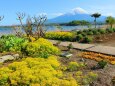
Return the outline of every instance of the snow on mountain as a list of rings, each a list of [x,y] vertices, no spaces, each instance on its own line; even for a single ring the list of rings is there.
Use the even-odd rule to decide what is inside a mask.
[[[85,20],[91,22],[95,21],[94,20],[94,18],[90,16],[92,15],[90,14],[85,10],[79,7],[77,8],[72,9],[70,12],[69,12],[55,18],[51,19],[48,20],[49,23],[65,23],[75,20]],[[102,16],[98,18],[97,21],[102,22],[104,22],[106,18],[105,16]]]

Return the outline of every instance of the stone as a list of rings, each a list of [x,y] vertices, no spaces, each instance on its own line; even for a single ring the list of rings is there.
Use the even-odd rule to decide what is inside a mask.
[[[15,58],[11,55],[7,55],[0,57],[0,62],[2,63],[9,60],[14,60]]]
[[[20,57],[19,54],[15,54],[12,56],[16,59],[18,59]]]
[[[61,54],[62,57],[66,57],[69,58],[73,55],[71,53],[65,52]]]

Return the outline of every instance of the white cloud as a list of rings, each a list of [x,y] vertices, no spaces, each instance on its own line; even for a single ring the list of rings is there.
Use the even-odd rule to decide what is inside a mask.
[[[114,16],[114,14],[112,13],[104,13],[104,16]]]
[[[47,16],[49,14],[42,12],[44,13],[39,13],[35,15],[37,16],[42,15],[46,15]]]
[[[64,14],[65,13],[52,13],[48,15],[56,16],[60,16]]]

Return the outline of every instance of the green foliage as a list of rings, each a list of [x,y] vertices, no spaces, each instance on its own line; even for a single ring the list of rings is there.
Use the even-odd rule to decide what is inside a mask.
[[[115,25],[115,21],[114,17],[110,16],[108,16],[106,20],[106,23],[110,25],[110,28],[114,27],[113,26],[114,23]]]
[[[106,64],[107,66],[107,61],[102,60],[98,62],[98,63],[99,68],[103,68],[101,69],[105,68]]]
[[[73,46],[71,42],[67,47],[69,50],[73,48]]]
[[[76,39],[79,43],[83,38],[83,35],[79,34],[78,34],[76,38]]]
[[[87,35],[93,35],[93,33],[94,32],[91,31],[87,32]]]
[[[100,32],[96,29],[94,29],[93,32],[94,35],[100,35]]]
[[[98,32],[102,34],[105,34],[106,32],[106,30],[102,29],[98,29]]]
[[[58,55],[60,52],[58,48],[53,46],[53,44],[47,40],[42,38],[39,38],[39,39],[33,42],[24,43],[23,45],[22,52],[29,56],[38,57],[42,57],[46,58],[51,55]]]
[[[27,42],[28,42],[26,39],[17,37],[13,35],[9,35],[7,36],[3,35],[0,39],[0,44],[1,48],[0,46],[0,52],[7,51],[14,51],[12,52],[17,51],[19,51],[20,53],[21,49],[22,43]]]
[[[83,20],[79,21],[72,21],[67,24],[67,25],[72,26],[83,25],[87,25],[91,24],[87,21]]]
[[[72,62],[70,62],[68,66],[68,70],[70,71],[74,71],[78,70],[86,65],[82,63]]]
[[[78,71],[76,73],[76,79],[78,82],[79,83],[83,83],[80,85],[88,85],[97,79],[98,75],[96,73],[90,72],[85,75],[82,73],[84,72]]]
[[[75,36],[75,34],[71,32],[48,32],[45,34],[45,38],[50,39],[59,40],[66,41],[70,41],[74,40]]]
[[[113,33],[114,31],[114,29],[112,28],[110,28],[108,29],[107,30],[108,33]]]
[[[93,41],[93,38],[89,36],[88,36],[84,37],[84,38],[82,42],[85,43],[89,43]]]

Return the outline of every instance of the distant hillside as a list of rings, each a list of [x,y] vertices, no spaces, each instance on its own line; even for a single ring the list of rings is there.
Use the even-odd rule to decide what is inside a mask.
[[[52,19],[50,19],[47,21],[48,23],[66,23],[74,20],[85,20],[90,22],[93,22],[94,21],[94,18],[90,16],[91,15],[85,12],[85,11],[83,11],[83,9],[78,9],[78,8],[73,10],[72,12],[66,13],[62,15]],[[97,20],[98,22],[105,22],[106,17],[104,16],[99,17]],[[82,10],[82,11],[81,10]]]

